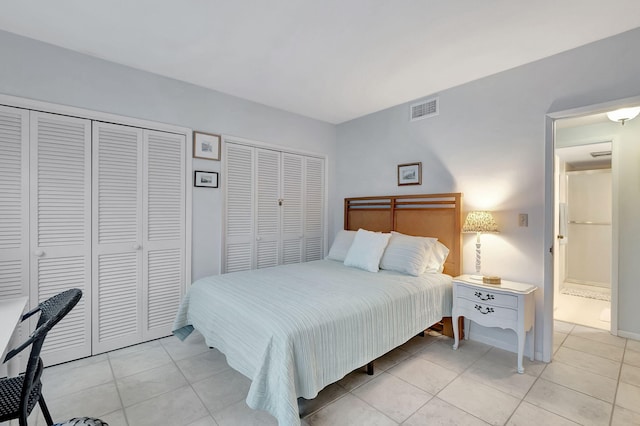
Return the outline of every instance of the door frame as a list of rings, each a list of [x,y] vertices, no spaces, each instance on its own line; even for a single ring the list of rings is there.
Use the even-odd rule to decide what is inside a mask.
[[[620,108],[638,105],[640,101],[640,95],[576,108],[547,113],[545,117],[545,137],[544,220],[544,266],[543,321],[543,340],[542,361],[551,362],[553,347],[553,334],[554,322],[553,318],[554,298],[554,257],[552,252],[555,242],[555,121],[559,119],[602,113]],[[612,148],[613,154],[612,163],[612,261],[611,306],[611,334],[618,335],[618,269],[617,265],[619,236],[618,221],[618,192],[619,184],[618,177],[615,171],[618,167],[618,160],[615,155],[616,141],[612,140]]]

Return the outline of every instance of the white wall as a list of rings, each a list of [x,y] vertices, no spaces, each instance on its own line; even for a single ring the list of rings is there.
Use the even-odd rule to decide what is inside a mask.
[[[543,311],[543,288],[545,257],[550,247],[544,246],[545,140],[545,114],[640,95],[640,58],[637,54],[640,33],[638,29],[620,35],[438,93],[441,113],[437,116],[413,123],[409,123],[409,103],[401,105],[339,125],[337,129],[337,180],[340,184],[333,196],[335,205],[345,197],[352,196],[460,191],[464,193],[465,210],[488,209],[495,211],[500,234],[483,236],[482,259],[483,271],[537,285],[536,351],[541,352]],[[417,161],[423,162],[423,185],[398,188],[396,181],[396,164]],[[483,329],[478,326],[472,330],[476,337],[503,347],[515,348],[515,334],[497,329]],[[623,179],[630,181],[635,191],[640,189],[638,171],[639,143],[636,151],[625,157]],[[627,301],[621,302],[620,328],[640,331],[640,322]],[[464,236],[464,272],[474,272],[473,236]],[[621,263],[639,248],[627,231],[640,231],[635,225],[620,233],[627,235]],[[630,289],[634,276],[625,275],[627,296],[621,292],[621,300],[640,300],[640,286]],[[640,204],[640,196],[634,194],[626,200],[624,217],[632,215],[635,204]],[[528,213],[529,228],[517,227],[518,213]],[[336,211],[333,217],[335,228],[342,223],[342,211]]]
[[[5,32],[0,31],[0,93],[182,126],[202,131],[232,135],[326,155],[329,159],[329,176],[333,175],[332,171],[335,157],[335,126],[196,86],[116,64]],[[193,188],[193,244],[192,279],[220,272],[222,189]],[[220,171],[220,162],[193,159],[193,170]],[[335,185],[335,180],[329,179],[330,192]]]
[[[640,263],[637,258],[640,251],[640,224],[638,220],[640,209],[640,119],[636,119],[625,124],[618,139],[614,140],[615,162],[613,168],[617,176],[613,175],[614,183],[614,188],[619,188],[612,198],[618,207],[617,213],[618,217],[613,219],[618,223],[618,328],[620,336],[640,339],[640,314],[638,310],[638,302],[640,298],[640,287],[638,279],[640,275]]]

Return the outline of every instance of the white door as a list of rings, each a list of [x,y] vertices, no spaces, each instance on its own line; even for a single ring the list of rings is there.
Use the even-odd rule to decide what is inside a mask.
[[[29,296],[29,176],[28,172],[29,156],[29,112],[25,110],[0,106],[0,300],[21,296]],[[13,347],[25,340],[28,334],[28,327],[19,326],[15,336]],[[7,374],[5,365],[0,365],[0,377]],[[21,355],[22,366],[26,366],[26,355]]]
[[[324,159],[312,157],[305,157],[305,163],[304,174],[305,178],[304,199],[305,212],[304,217],[304,261],[318,260],[324,258],[324,228],[325,196],[325,170]]]
[[[94,121],[93,134],[93,332],[93,353],[99,353],[140,342],[142,333],[142,175],[143,168],[142,151],[142,129]]]
[[[304,184],[304,177],[303,173],[304,161],[304,157],[296,154],[282,153],[282,204],[281,208],[282,222],[282,264],[299,263],[303,261],[304,214],[303,194]]]
[[[255,224],[256,233],[255,238],[255,263],[254,268],[258,269],[277,265],[281,263],[280,240],[280,211],[282,201],[280,197],[280,152],[264,149],[256,149],[255,175],[256,189]]]
[[[31,281],[30,304],[32,308],[42,301],[68,288],[80,288],[83,292],[83,297],[73,310],[49,332],[42,353],[43,361],[48,365],[90,355],[91,347],[91,198],[91,120],[30,111],[30,221]]]
[[[29,112],[25,110],[0,106],[0,299],[29,295],[29,176],[28,171],[29,157]]]
[[[254,223],[254,175],[253,166],[254,152],[253,148],[238,144],[225,143],[225,201],[225,231],[223,272],[227,273],[245,270],[253,269]]]
[[[144,141],[144,201],[143,208],[144,226],[142,250],[143,256],[143,341],[165,336],[171,333],[171,329],[180,301],[185,281],[185,245],[186,229],[185,210],[186,206],[185,179],[185,136],[157,131],[145,130],[143,135]]]
[[[185,137],[181,135],[97,122],[94,125],[94,262],[94,354],[168,335],[181,298],[185,274]]]
[[[228,142],[225,146],[225,168],[223,172],[226,177],[225,192],[225,235],[223,261],[225,273],[321,259],[324,255],[325,181],[324,159],[263,148],[252,147]]]

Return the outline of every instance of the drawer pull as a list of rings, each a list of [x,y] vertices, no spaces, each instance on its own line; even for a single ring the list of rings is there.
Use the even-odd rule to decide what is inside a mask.
[[[495,312],[494,311],[494,308],[490,307],[486,307],[484,311],[483,312],[483,307],[480,305],[476,304],[475,307],[475,309],[479,311],[479,312],[484,315]]]
[[[484,301],[489,300],[494,300],[495,298],[493,294],[486,294],[486,296],[484,298],[482,292],[476,291],[475,294],[475,296]]]

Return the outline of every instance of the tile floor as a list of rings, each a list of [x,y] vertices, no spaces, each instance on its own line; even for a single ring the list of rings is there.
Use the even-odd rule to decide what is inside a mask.
[[[610,330],[611,326],[610,320],[611,314],[611,303],[607,301],[565,294],[559,293],[554,294],[554,318],[561,321],[579,324],[590,327],[606,330]]]
[[[325,388],[315,400],[299,402],[304,426],[375,425],[620,425],[640,424],[640,342],[612,336],[605,331],[557,321],[554,342],[554,361],[549,364],[525,361],[525,374],[517,375],[515,354],[472,341],[464,341],[456,352],[451,349],[452,339],[434,334],[415,338],[376,361],[376,374],[368,377],[363,370],[354,371],[340,381]],[[266,413],[249,409],[244,402],[250,383],[248,379],[231,369],[220,351],[207,348],[201,336],[192,335],[185,343],[171,337],[85,359],[47,368],[43,377],[45,396],[55,420],[84,415],[100,417],[112,426],[177,425],[219,426],[276,425],[275,419]],[[31,424],[44,424],[39,413],[33,412]]]

